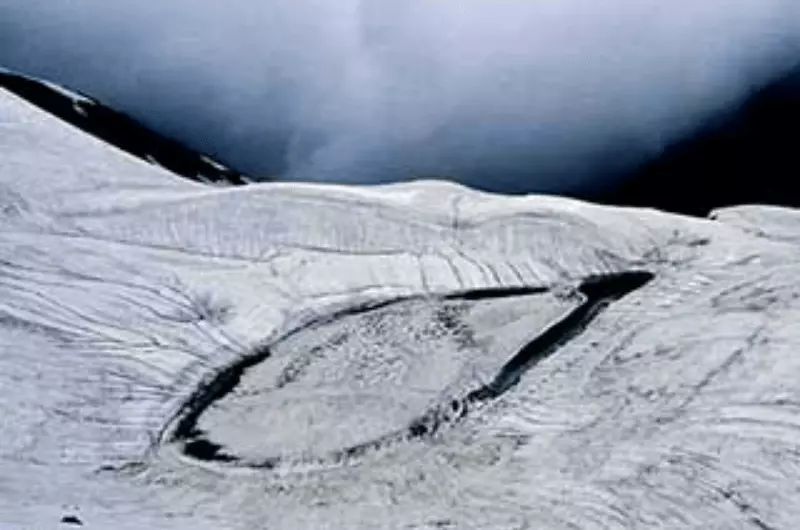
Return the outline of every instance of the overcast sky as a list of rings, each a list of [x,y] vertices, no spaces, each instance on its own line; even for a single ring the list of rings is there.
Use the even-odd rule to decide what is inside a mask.
[[[712,114],[731,105],[800,60],[800,2],[796,0],[300,0],[200,2],[185,0],[11,0],[0,3],[0,64],[79,89],[251,174],[291,179],[378,182],[420,176],[449,175],[469,184],[502,190],[568,191],[606,178],[621,167],[651,157]]]

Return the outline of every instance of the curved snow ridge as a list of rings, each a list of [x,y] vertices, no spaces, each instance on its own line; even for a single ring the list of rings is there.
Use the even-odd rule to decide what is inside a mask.
[[[113,213],[106,211],[95,216],[87,211],[69,220],[84,234],[137,245],[161,246],[217,256],[259,261],[270,247],[279,250],[305,250],[319,253],[364,255],[388,254],[463,253],[469,255],[489,253],[535,261],[537,254],[559,252],[590,254],[602,247],[603,251],[631,261],[671,237],[674,228],[667,228],[667,214],[637,210],[619,211],[569,200],[533,196],[517,199],[481,195],[462,189],[452,194],[440,194],[437,188],[430,189],[430,195],[419,194],[420,203],[395,203],[393,194],[377,190],[333,189],[323,186],[297,188],[265,184],[230,190],[208,191],[171,200],[142,201],[134,205],[131,197]],[[686,219],[686,231],[705,231],[703,223]],[[610,237],[606,234],[621,231],[624,237]],[[547,252],[536,245],[552,249]]]
[[[791,243],[800,243],[800,227],[797,222],[800,218],[800,212],[796,209],[765,205],[744,205],[714,210],[709,216],[712,219],[740,229],[747,233],[775,241]]]

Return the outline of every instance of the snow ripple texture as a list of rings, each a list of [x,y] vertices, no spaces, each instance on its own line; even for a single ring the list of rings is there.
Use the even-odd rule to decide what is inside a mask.
[[[365,529],[632,529],[636,528],[795,529],[800,518],[800,337],[800,217],[795,211],[755,206],[719,210],[708,220],[538,196],[506,198],[434,181],[369,188],[276,184],[219,189],[185,181],[114,150],[0,91],[0,529],[54,528],[80,519],[86,528]],[[580,307],[583,279],[630,271],[651,272],[654,279],[597,310],[581,329],[554,346],[502,393],[442,415],[440,409],[489,380],[518,350]],[[413,423],[433,410],[444,423],[425,429]],[[364,451],[339,451],[375,439]]]

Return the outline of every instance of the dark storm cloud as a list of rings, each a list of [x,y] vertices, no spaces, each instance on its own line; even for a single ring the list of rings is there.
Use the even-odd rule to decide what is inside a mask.
[[[0,63],[77,88],[245,171],[290,179],[378,182],[415,176],[451,175],[467,183],[493,189],[552,191],[571,190],[628,164],[653,156],[715,112],[730,107],[758,86],[774,78],[800,58],[800,4],[795,0],[678,0],[407,0],[401,1],[309,0],[200,2],[184,0],[138,1],[114,0],[13,0],[0,4]]]

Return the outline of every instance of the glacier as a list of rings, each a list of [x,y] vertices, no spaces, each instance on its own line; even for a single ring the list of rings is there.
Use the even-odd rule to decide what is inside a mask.
[[[701,219],[649,209],[609,207],[550,195],[502,196],[434,180],[369,187],[290,183],[257,183],[239,187],[210,186],[178,177],[68,126],[8,92],[0,91],[0,421],[0,528],[47,528],[80,524],[88,528],[522,529],[621,529],[648,528],[793,529],[800,518],[800,364],[796,323],[800,317],[800,214],[794,209],[752,205],[720,209]]]

